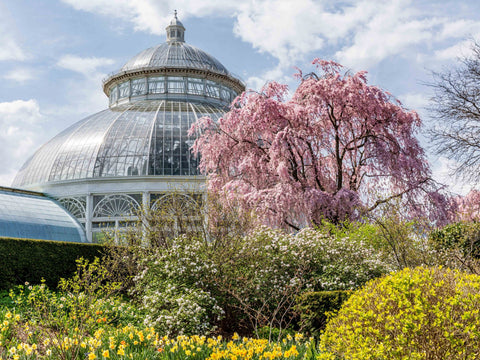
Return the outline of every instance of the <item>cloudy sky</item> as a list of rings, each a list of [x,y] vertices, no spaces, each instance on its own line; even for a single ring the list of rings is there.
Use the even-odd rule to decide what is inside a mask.
[[[476,0],[366,0],[362,1],[300,0],[74,0],[0,0],[0,185],[9,186],[19,168],[37,148],[63,129],[84,117],[107,107],[107,99],[101,89],[101,81],[108,74],[118,69],[130,58],[144,49],[165,41],[165,29],[175,9],[186,28],[186,41],[212,54],[232,72],[240,76],[249,88],[258,89],[268,80],[284,81],[293,91],[297,83],[292,77],[296,66],[308,71],[311,60],[317,57],[336,60],[353,71],[367,70],[369,82],[390,91],[409,108],[419,111],[426,126],[430,124],[427,110],[430,89],[422,84],[431,81],[431,71],[438,71],[455,64],[459,56],[468,55],[471,39],[480,39],[480,2]],[[445,174],[450,162],[430,155],[436,178],[454,185],[456,181]],[[464,193],[468,187],[457,184],[451,189]],[[420,134],[423,143],[426,148],[429,142]]]

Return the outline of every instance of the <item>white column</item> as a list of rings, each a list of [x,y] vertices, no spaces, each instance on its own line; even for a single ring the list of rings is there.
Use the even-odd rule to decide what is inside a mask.
[[[144,212],[149,211],[150,209],[150,196],[149,192],[143,192],[142,195],[142,207],[140,216],[143,216]],[[142,221],[142,245],[145,247],[149,246],[147,237],[146,235],[147,231],[145,220],[145,219],[141,219]]]
[[[85,223],[87,239],[91,242],[93,241],[92,230],[93,207],[93,196],[92,194],[88,194],[86,198],[86,223]]]
[[[149,209],[150,207],[150,199],[149,192],[143,192],[142,195],[142,203],[143,209]]]

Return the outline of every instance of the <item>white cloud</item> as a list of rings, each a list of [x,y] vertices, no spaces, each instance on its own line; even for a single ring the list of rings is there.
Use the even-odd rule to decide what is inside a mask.
[[[329,49],[336,48],[335,59],[354,69],[368,69],[391,57],[399,56],[410,61],[431,62],[433,57],[440,61],[451,60],[464,38],[480,34],[480,22],[464,18],[460,15],[452,16],[447,7],[443,8],[431,2],[420,4],[412,0],[349,0],[338,2],[323,0],[254,0],[234,1],[208,0],[179,0],[174,3],[166,0],[117,0],[114,7],[110,0],[61,0],[77,9],[116,18],[131,24],[137,30],[163,35],[165,26],[171,18],[174,8],[178,8],[181,21],[191,17],[224,16],[234,18],[234,34],[260,52],[272,55],[278,62],[276,68],[270,72],[278,75],[275,81],[291,75],[292,65],[297,65],[316,56],[321,57],[331,56]],[[266,74],[256,75],[248,80],[256,86],[269,79]],[[439,51],[439,46],[449,46]]]
[[[9,102],[4,102],[0,103],[0,124],[5,125],[11,124],[15,124],[18,119],[20,113],[21,114],[23,121],[27,121],[30,123],[34,123],[41,117],[38,103],[35,99],[26,100],[17,100]]]
[[[99,14],[124,20],[133,24],[135,30],[150,32],[159,35],[164,35],[166,25],[171,19],[175,8],[179,11],[179,16],[182,20],[191,17],[201,17],[211,15],[215,15],[230,16],[238,10],[242,2],[218,0],[204,0],[200,1],[190,0],[180,0],[173,2],[166,0],[139,0],[135,1],[127,0],[116,0],[114,4],[109,0],[61,0],[65,3],[69,4],[75,9]]]
[[[76,72],[83,75],[83,80],[70,79],[71,86],[68,86],[69,98],[74,99],[71,103],[58,110],[67,114],[74,114],[78,117],[80,114],[87,115],[84,109],[99,110],[103,108],[107,105],[107,101],[105,95],[102,90],[102,80],[108,75],[98,69],[106,66],[110,67],[115,63],[114,60],[108,58],[86,57],[81,57],[74,55],[63,55],[57,63],[57,66]]]
[[[114,64],[114,60],[108,58],[86,57],[81,57],[74,55],[67,54],[61,57],[59,61],[57,62],[57,66],[82,74],[87,77],[95,75],[100,67],[107,66]]]
[[[444,24],[442,29],[438,35],[440,39],[459,38],[463,38],[471,36],[475,36],[475,34],[480,34],[480,22],[467,19],[460,19],[458,20],[454,20],[448,21]]]
[[[434,56],[436,60],[445,61],[449,61],[471,55],[472,49],[471,51],[472,44],[471,40],[464,40],[459,42],[452,46],[434,51]]]
[[[359,69],[372,67],[379,62],[393,55],[409,56],[410,52],[406,51],[410,46],[433,41],[434,33],[435,28],[441,25],[441,21],[436,18],[419,18],[419,14],[409,5],[410,1],[399,0],[388,2],[377,2],[376,11],[368,17],[364,18],[364,23],[359,25],[354,31],[353,41],[347,44],[340,50],[336,54],[337,58],[342,62]]]
[[[26,159],[44,140],[42,136],[44,132],[40,123],[43,119],[38,102],[33,99],[28,100],[18,100],[0,103],[0,135],[0,142],[2,145],[2,155],[0,158],[0,168],[2,169],[0,179],[0,184],[9,186],[19,168]]]
[[[267,83],[271,81],[276,81],[280,83],[287,84],[293,83],[293,79],[292,74],[294,73],[294,69],[292,68],[291,74],[286,74],[282,66],[279,65],[274,68],[269,70],[258,76],[253,76],[249,77],[246,81],[247,87],[249,89],[253,89],[258,91]]]
[[[27,68],[17,68],[10,71],[6,74],[4,76],[5,79],[15,81],[21,83],[28,82],[26,81],[32,80],[36,77],[35,72],[33,69]]]
[[[408,93],[398,96],[398,99],[402,102],[403,106],[411,110],[416,110],[414,111],[420,112],[427,107],[429,103],[429,99],[427,95],[423,93]]]
[[[365,13],[373,13],[377,8],[366,0],[357,4],[349,5],[342,9],[325,8],[331,4],[325,0],[296,0],[293,5],[291,0],[231,1],[209,0],[202,1],[182,0],[174,2],[154,0],[131,1],[123,0],[117,1],[113,7],[109,0],[62,0],[76,9],[116,18],[132,23],[135,29],[163,35],[165,26],[171,20],[174,8],[178,9],[180,19],[184,20],[190,17],[215,16],[234,17],[234,33],[242,40],[249,43],[260,52],[268,53],[278,59],[278,67],[268,74],[260,76],[258,83],[268,79],[274,73],[281,75],[274,80],[279,80],[288,72],[287,77],[291,76],[293,64],[298,64],[307,54],[321,50],[327,41],[337,41],[347,35],[350,30],[360,22]]]
[[[308,52],[317,50],[323,47],[325,40],[317,35],[315,30],[318,29],[318,18],[321,12],[319,7],[309,0],[297,0],[294,7],[288,2],[282,2],[266,1],[255,3],[250,3],[245,8],[241,10],[237,16],[234,31],[242,40],[251,43],[253,47],[262,52],[266,52],[277,58],[281,64],[291,64],[291,60],[299,57]]]
[[[22,61],[27,59],[27,55],[18,43],[14,33],[12,30],[13,26],[12,22],[6,15],[6,11],[5,7],[0,4],[0,61],[13,60]]]
[[[28,57],[13,38],[8,38],[8,34],[3,33],[2,29],[0,29],[0,44],[0,61],[11,60],[23,61]]]
[[[356,69],[367,69],[390,57],[397,56],[423,63],[432,61],[432,56],[441,61],[448,61],[457,54],[462,44],[451,44],[451,39],[461,43],[465,37],[480,34],[480,22],[451,16],[445,11],[440,11],[441,7],[427,2],[422,6],[411,0],[348,0],[341,2],[331,2],[323,0],[268,0],[223,1],[217,0],[179,0],[174,3],[164,0],[117,0],[114,7],[109,0],[61,0],[76,9],[119,19],[133,25],[134,29],[164,36],[165,26],[172,17],[174,8],[178,9],[181,21],[193,17],[220,16],[232,17],[234,21],[234,34],[260,52],[267,53],[279,60],[277,66],[268,72],[280,75],[273,79],[280,81],[286,76],[290,78],[292,71],[292,65],[297,65],[316,56],[332,56],[326,51],[330,47],[340,48],[335,54],[335,58],[348,67]],[[266,81],[272,79],[265,74],[256,74],[247,81],[257,87]],[[447,48],[438,51],[439,43],[446,40],[450,40]]]

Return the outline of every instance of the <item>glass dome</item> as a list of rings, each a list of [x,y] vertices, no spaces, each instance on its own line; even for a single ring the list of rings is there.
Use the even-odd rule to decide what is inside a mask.
[[[216,121],[223,114],[222,109],[208,104],[164,101],[139,101],[105,110],[86,118],[62,132],[47,143],[32,156],[19,171],[13,183],[14,187],[57,181],[91,178],[126,176],[167,175],[198,175],[197,161],[189,151],[195,139],[186,135],[192,124],[200,117],[208,116]]]
[[[176,191],[191,191],[194,197],[200,197],[205,179],[199,175],[198,162],[189,151],[196,137],[188,135],[188,131],[199,118],[207,116],[216,122],[223,115],[237,95],[246,89],[243,82],[233,75],[215,58],[203,51],[185,43],[185,26],[175,17],[166,28],[166,42],[141,52],[126,63],[121,69],[104,80],[103,89],[109,100],[109,108],[79,121],[60,133],[45,144],[22,166],[13,182],[14,187],[44,192],[55,198],[72,213],[85,229],[89,241],[101,238],[102,231],[106,228],[122,231],[136,222],[136,213],[139,208],[152,206]]]
[[[208,70],[227,75],[229,74],[228,70],[215,58],[202,50],[183,42],[177,42],[173,43],[164,43],[145,50],[140,53],[127,62],[120,70],[120,72],[142,69],[143,68],[186,68],[204,70]]]

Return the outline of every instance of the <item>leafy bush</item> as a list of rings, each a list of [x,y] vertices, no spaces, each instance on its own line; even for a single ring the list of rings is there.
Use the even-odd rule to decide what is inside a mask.
[[[267,326],[272,328],[285,329],[297,321],[294,310],[296,297],[305,290],[324,290],[355,289],[371,279],[386,273],[388,269],[379,259],[372,246],[368,245],[360,235],[349,236],[349,231],[356,235],[354,226],[339,230],[329,223],[320,228],[304,230],[295,235],[265,227],[256,228],[244,237],[233,238],[221,244],[196,237],[183,236],[166,242],[164,248],[155,249],[152,254],[143,260],[144,269],[136,278],[136,288],[147,317],[146,324],[169,333],[193,333],[220,326],[223,332],[239,331],[248,332]]]
[[[430,233],[428,238],[430,245],[436,254],[438,264],[451,268],[457,269],[480,275],[480,223],[474,222],[457,222],[435,230]]]
[[[2,238],[0,241],[0,289],[8,290],[13,286],[26,283],[39,284],[43,277],[45,284],[51,288],[55,288],[61,278],[68,278],[74,274],[76,267],[75,260],[81,257],[91,260],[102,255],[103,246],[96,244],[88,244],[54,241],[32,240]]]
[[[222,313],[221,308],[217,306],[217,301],[208,290],[207,281],[212,278],[211,270],[214,268],[211,260],[206,257],[204,243],[196,238],[189,238],[185,235],[173,240],[164,239],[169,245],[164,248],[156,248],[151,255],[142,258],[143,271],[135,278],[136,284],[136,293],[140,295],[141,308],[146,312],[145,325],[154,327],[163,334],[194,334],[207,333],[214,329],[214,324],[218,322]]]
[[[371,224],[351,223],[347,222],[339,226],[324,222],[321,227],[316,229],[306,228],[295,236],[301,241],[315,244],[312,249],[317,266],[313,280],[313,290],[319,291],[342,290],[351,290],[356,289],[372,279],[390,272],[392,268],[377,250],[374,244],[378,237],[376,229]]]
[[[458,249],[462,251],[463,256],[478,259],[480,259],[480,223],[476,222],[458,222],[456,223],[450,224],[440,229],[436,229],[429,234],[429,238],[437,248],[452,249]]]
[[[356,292],[346,301],[336,317],[330,320],[321,339],[321,348],[323,352],[318,359],[334,359],[338,358],[355,359],[480,359],[480,349],[478,345],[480,338],[480,319],[478,313],[480,306],[480,276],[468,274],[444,268],[426,268],[420,267],[415,269],[407,269],[367,283],[362,289]]]
[[[430,266],[439,265],[436,251],[431,245],[426,236],[430,232],[432,225],[427,221],[420,219],[413,221],[406,221],[396,214],[388,214],[388,216],[375,219],[376,234],[374,246],[381,255],[382,259],[391,266],[392,270],[401,270],[407,267]]]
[[[340,290],[338,291],[305,292],[297,297],[297,303],[295,308],[299,315],[300,319],[300,324],[302,331],[308,334],[319,334],[320,331],[324,329],[329,315],[337,312],[345,301],[349,298],[352,293],[351,291]]]

